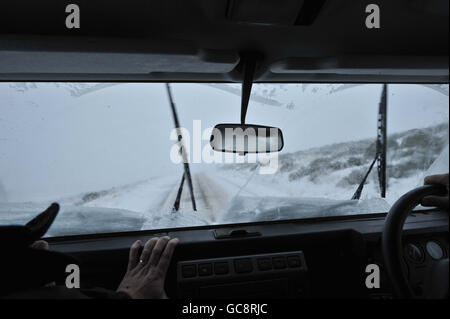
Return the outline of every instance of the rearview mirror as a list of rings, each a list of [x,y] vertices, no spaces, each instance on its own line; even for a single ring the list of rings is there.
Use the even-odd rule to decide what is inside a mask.
[[[210,144],[213,150],[223,152],[230,152],[242,154],[244,155],[248,153],[263,153],[278,152],[283,148],[284,144],[282,132],[279,128],[265,126],[246,124],[219,124],[214,127],[210,140]]]

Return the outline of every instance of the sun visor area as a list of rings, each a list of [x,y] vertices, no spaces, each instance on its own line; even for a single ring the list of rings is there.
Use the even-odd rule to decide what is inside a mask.
[[[178,73],[228,73],[239,63],[239,55],[232,51],[226,51],[202,49],[198,49],[191,45],[181,45],[177,43],[171,51],[169,44],[165,43],[159,47],[154,42],[150,48],[143,40],[122,40],[114,39],[114,43],[103,39],[99,41],[95,39],[74,39],[70,42],[64,43],[57,39],[50,39],[42,37],[27,42],[17,41],[13,44],[4,42],[0,38],[0,48],[8,48],[0,50],[0,74],[60,73],[81,74],[146,74],[159,72]],[[161,52],[162,46],[167,51]]]
[[[318,74],[367,75],[383,75],[416,76],[444,76],[448,77],[449,73],[448,68],[449,66],[447,57],[439,56],[344,56],[340,57],[319,57],[289,58],[277,61],[270,66],[270,71],[277,74],[306,74],[311,73]]]

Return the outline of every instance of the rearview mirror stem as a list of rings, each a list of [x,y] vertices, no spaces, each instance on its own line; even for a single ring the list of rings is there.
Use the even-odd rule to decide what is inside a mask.
[[[244,75],[242,85],[241,108],[241,124],[245,124],[245,120],[247,112],[248,106],[249,101],[251,93],[255,70],[256,68],[256,59],[252,58],[244,57],[243,60],[243,67]]]

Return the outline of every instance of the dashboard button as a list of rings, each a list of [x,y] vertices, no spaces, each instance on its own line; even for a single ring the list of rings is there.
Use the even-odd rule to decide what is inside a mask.
[[[297,268],[301,266],[301,260],[299,256],[288,256],[287,258],[288,266],[291,268]]]
[[[252,260],[249,258],[243,258],[241,259],[236,259],[234,260],[234,264],[235,272],[238,273],[248,273],[253,271],[253,269]]]
[[[197,265],[194,264],[190,265],[186,265],[182,266],[182,276],[185,278],[189,278],[194,277],[197,275],[196,266]]]
[[[274,269],[283,269],[287,267],[286,262],[286,261],[285,257],[273,257],[272,261]]]
[[[444,252],[442,248],[437,242],[433,241],[430,241],[426,243],[426,248],[427,252],[433,259],[438,260],[444,257]]]
[[[212,264],[210,263],[206,263],[208,264],[199,264],[198,267],[198,271],[200,276],[207,276],[212,275]]]
[[[229,267],[227,262],[216,262],[214,265],[214,273],[218,275],[227,274],[229,273]]]
[[[261,271],[269,270],[272,269],[272,263],[270,258],[258,258],[257,261],[258,269]]]

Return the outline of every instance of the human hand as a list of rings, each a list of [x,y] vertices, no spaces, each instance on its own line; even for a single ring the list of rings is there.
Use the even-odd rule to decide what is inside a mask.
[[[176,237],[174,240],[166,236],[164,237],[150,239],[144,246],[142,252],[139,257],[139,251],[141,247],[141,241],[136,241],[132,246],[130,250],[128,267],[125,276],[116,291],[125,293],[134,299],[163,299],[168,298],[164,289],[165,278],[175,248],[179,241]]]
[[[432,175],[425,177],[424,182],[425,185],[438,184],[443,185],[447,187],[447,196],[428,196],[423,198],[421,202],[421,206],[431,206],[440,208],[444,209],[448,211],[449,209],[449,193],[448,195],[449,187],[449,174]]]

